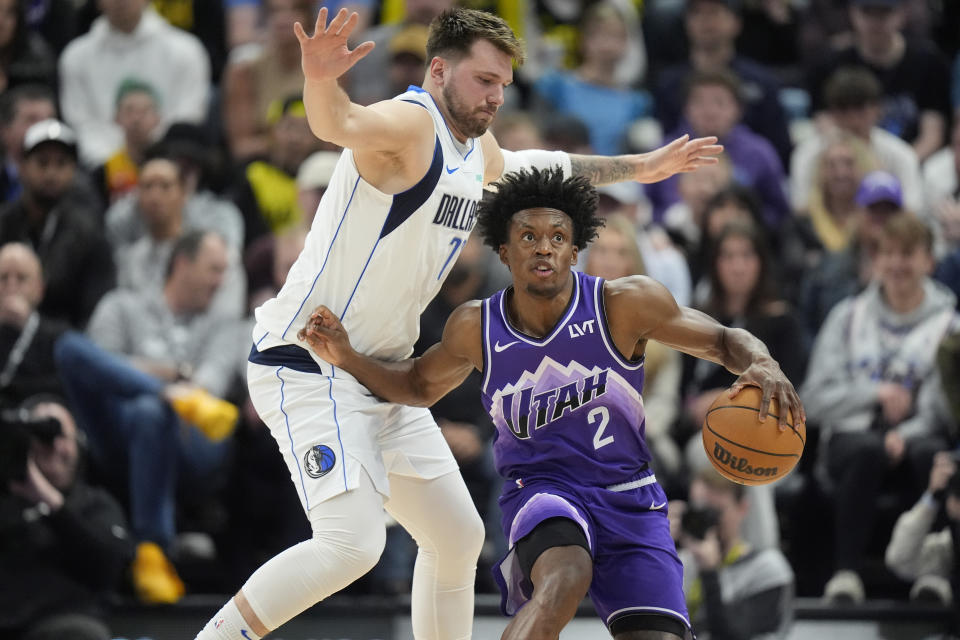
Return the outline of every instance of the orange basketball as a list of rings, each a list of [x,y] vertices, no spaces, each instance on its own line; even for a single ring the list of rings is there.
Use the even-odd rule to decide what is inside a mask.
[[[726,391],[718,395],[707,413],[702,430],[703,443],[707,456],[719,473],[734,482],[746,485],[759,485],[773,483],[786,475],[797,465],[805,444],[806,432],[804,423],[795,424],[791,413],[787,417],[788,428],[781,432],[778,427],[777,405],[772,399],[765,422],[758,421],[758,410],[762,397],[760,388],[747,386],[731,399]]]

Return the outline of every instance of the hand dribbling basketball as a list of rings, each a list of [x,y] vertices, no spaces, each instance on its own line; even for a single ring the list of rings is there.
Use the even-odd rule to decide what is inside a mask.
[[[755,386],[745,386],[735,396],[721,392],[707,412],[702,431],[703,444],[708,458],[719,473],[734,482],[746,485],[759,485],[774,482],[785,476],[796,466],[805,445],[806,431],[804,423],[795,419],[791,410],[772,400],[762,412],[762,391]],[[780,428],[780,424],[785,424],[787,428]],[[761,413],[767,414],[761,419]]]

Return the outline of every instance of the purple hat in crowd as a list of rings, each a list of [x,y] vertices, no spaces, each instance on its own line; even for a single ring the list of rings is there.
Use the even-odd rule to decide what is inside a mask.
[[[883,202],[893,203],[897,208],[903,207],[902,191],[900,183],[896,176],[888,172],[877,170],[866,174],[862,180],[857,192],[855,200],[858,206],[866,207]]]

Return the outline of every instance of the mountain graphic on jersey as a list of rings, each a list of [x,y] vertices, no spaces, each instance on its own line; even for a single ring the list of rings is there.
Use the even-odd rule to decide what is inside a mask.
[[[640,393],[615,371],[597,366],[589,369],[574,360],[565,366],[548,357],[543,357],[535,372],[524,371],[519,380],[493,392],[490,414],[499,430],[508,431],[521,440],[535,436],[535,430],[550,427],[554,421],[589,413],[596,400],[602,398],[604,406],[611,408],[622,415],[633,416],[639,421],[642,415],[643,403]]]

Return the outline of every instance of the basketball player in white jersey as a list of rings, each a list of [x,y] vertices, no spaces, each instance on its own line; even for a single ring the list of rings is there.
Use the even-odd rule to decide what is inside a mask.
[[[721,149],[714,138],[678,140],[651,153],[608,158],[539,151],[512,153],[502,150],[487,130],[503,101],[504,89],[512,80],[513,62],[522,63],[522,46],[505,22],[492,14],[460,8],[444,13],[431,25],[427,48],[429,62],[422,89],[414,88],[394,99],[366,107],[352,103],[337,80],[375,45],[366,41],[351,51],[346,43],[359,18],[342,9],[327,26],[327,10],[321,8],[312,37],[296,24],[305,77],[304,98],[309,123],[315,135],[345,148],[318,209],[303,250],[277,297],[258,308],[248,371],[248,389],[256,409],[276,439],[313,530],[313,538],[284,551],[258,569],[196,637],[200,639],[256,640],[322,599],[342,589],[375,565],[385,544],[384,507],[419,544],[411,594],[414,637],[418,640],[458,640],[471,637],[475,567],[485,533],[450,451],[428,410],[381,402],[345,372],[317,358],[296,335],[320,303],[337,313],[358,351],[383,360],[409,357],[419,333],[418,317],[439,288],[472,229],[484,185],[523,167],[562,167],[565,174],[587,175],[593,184],[629,181],[652,182],[714,162]]]

